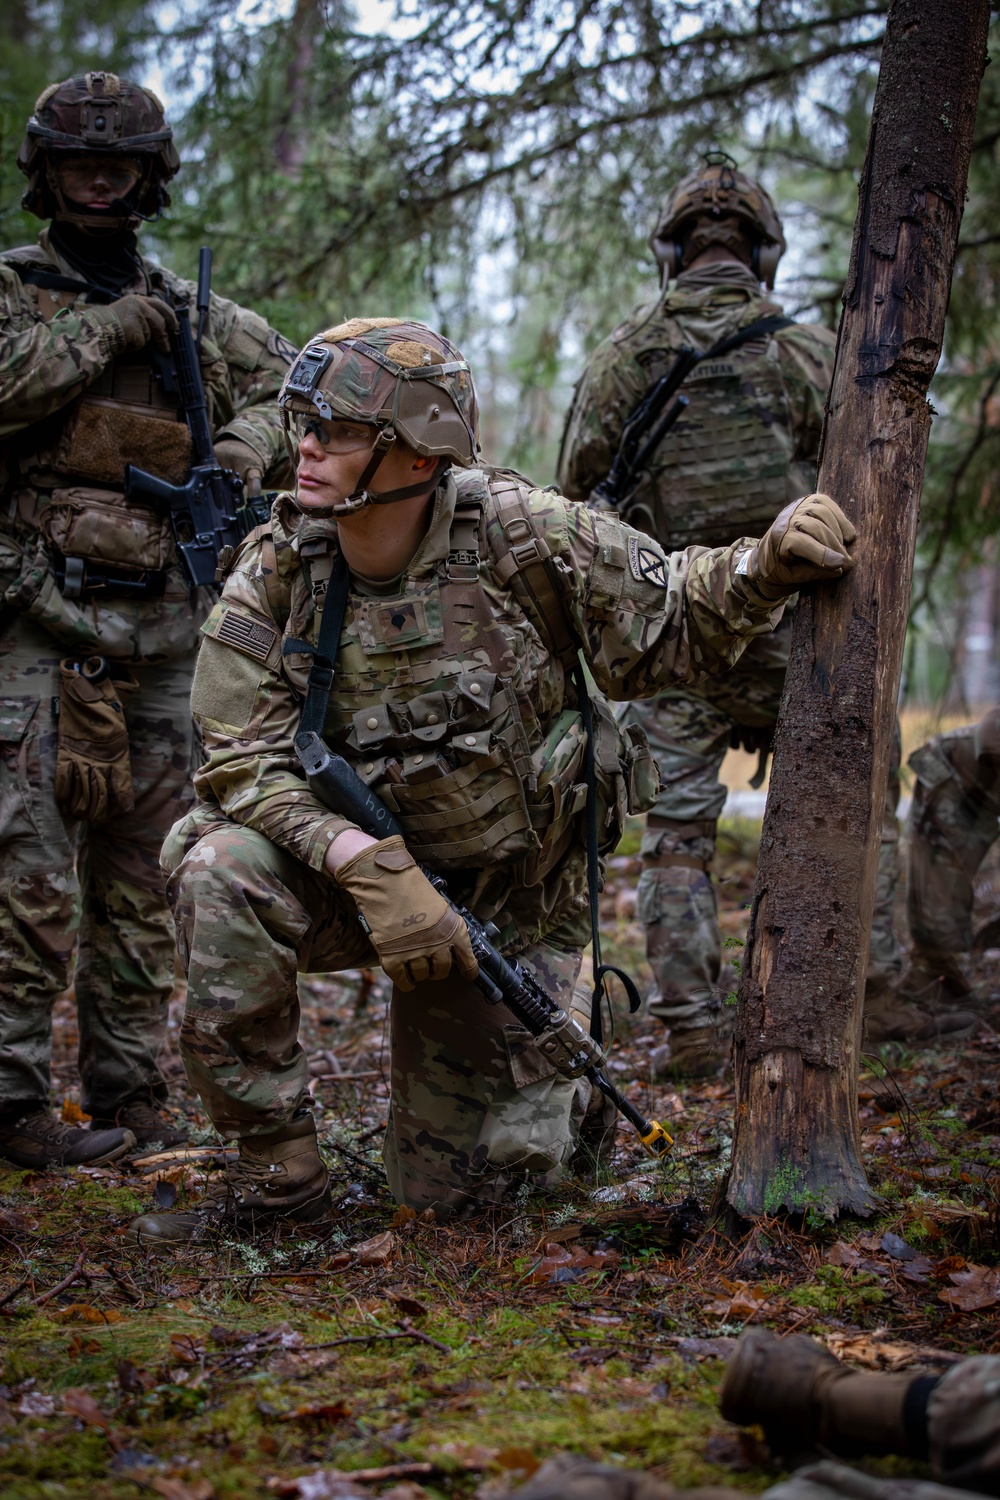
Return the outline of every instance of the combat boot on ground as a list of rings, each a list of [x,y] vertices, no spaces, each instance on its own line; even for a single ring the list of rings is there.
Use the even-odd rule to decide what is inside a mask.
[[[158,1109],[147,1099],[135,1098],[122,1103],[111,1116],[93,1117],[92,1128],[111,1128],[118,1126],[131,1131],[135,1138],[136,1144],[142,1147],[158,1144],[165,1149],[177,1146],[187,1141],[189,1132]]]
[[[779,1339],[771,1331],[757,1327],[745,1331],[727,1368],[720,1397],[720,1411],[727,1420],[741,1426],[761,1425],[774,1452],[784,1455],[802,1455],[817,1447],[844,1457],[893,1453],[919,1458],[927,1455],[927,1403],[938,1378],[900,1374],[858,1372],[846,1366],[816,1341],[798,1334]]]
[[[730,1062],[731,1046],[729,1039],[714,1025],[682,1031],[671,1030],[669,1042],[654,1049],[650,1059],[653,1076],[659,1080],[707,1079],[718,1076]]]
[[[319,1151],[314,1118],[304,1111],[278,1132],[241,1138],[237,1159],[227,1165],[225,1181],[209,1189],[203,1202],[193,1210],[145,1214],[132,1223],[125,1237],[129,1242],[142,1246],[167,1248],[200,1239],[214,1228],[265,1229],[282,1219],[305,1223],[319,1219],[329,1206],[328,1171]]]
[[[19,1166],[41,1171],[53,1168],[81,1165],[103,1165],[118,1160],[135,1146],[136,1140],[131,1130],[119,1127],[90,1129],[64,1124],[44,1108],[27,1106],[21,1115],[10,1109],[0,1121],[0,1157]]]
[[[979,1019],[973,1012],[943,1009],[928,1010],[901,999],[897,992],[884,990],[864,999],[865,1041],[872,1046],[894,1041],[913,1047],[952,1043],[973,1035],[978,1027]]]

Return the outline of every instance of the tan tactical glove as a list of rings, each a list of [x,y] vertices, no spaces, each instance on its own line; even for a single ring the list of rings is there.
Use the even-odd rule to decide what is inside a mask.
[[[169,335],[177,330],[177,319],[172,309],[160,298],[135,294],[129,294],[104,307],[87,307],[87,313],[99,322],[116,322],[123,332],[127,349],[141,350],[152,344],[165,352],[169,350]]]
[[[237,438],[221,438],[214,445],[215,456],[220,466],[236,473],[247,488],[253,493],[259,493],[263,472],[261,458],[250,445]]]
[[[797,591],[804,583],[838,578],[853,568],[854,562],[846,548],[856,539],[856,529],[831,498],[822,494],[814,494],[787,505],[749,555],[744,569],[747,580],[763,598],[777,600]]]
[[[133,810],[134,797],[124,705],[139,685],[127,672],[112,679],[105,658],[96,656],[81,663],[68,658],[60,663],[61,684],[54,794],[61,809],[68,817],[100,827],[118,814]]]
[[[386,974],[399,989],[407,992],[426,979],[442,980],[450,971],[454,959],[464,979],[474,979],[479,971],[465,924],[457,913],[424,876],[399,836],[371,845],[336,869],[336,880],[354,898]]]

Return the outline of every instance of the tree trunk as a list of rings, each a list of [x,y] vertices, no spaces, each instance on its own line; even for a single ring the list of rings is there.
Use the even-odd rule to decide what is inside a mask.
[[[930,421],[926,392],[940,354],[986,45],[990,0],[892,0],[865,162],[818,481],[857,524],[856,567],[844,580],[805,592],[796,611],[791,656],[781,707],[739,1001],[734,1059],[737,1099],[733,1162],[727,1202],[742,1217],[803,1210],[871,1212],[875,1201],[861,1162],[856,1094],[866,962],[888,760],[910,593],[918,509]]]

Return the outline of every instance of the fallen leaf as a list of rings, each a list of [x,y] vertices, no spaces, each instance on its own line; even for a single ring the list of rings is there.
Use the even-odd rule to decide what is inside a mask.
[[[80,1388],[72,1388],[64,1391],[62,1395],[63,1407],[66,1413],[87,1425],[98,1427],[107,1433],[111,1432],[112,1425],[110,1419],[100,1408],[87,1390]]]
[[[620,1255],[614,1251],[595,1251],[591,1253],[579,1248],[571,1249],[550,1240],[545,1247],[545,1255],[529,1274],[528,1280],[533,1284],[552,1283],[569,1283],[579,1280],[590,1272],[616,1268],[620,1263]]]
[[[51,1416],[55,1410],[55,1399],[47,1393],[32,1390],[25,1393],[21,1398],[16,1408],[18,1413],[23,1416],[33,1416],[44,1417]]]
[[[427,1316],[428,1308],[418,1300],[405,1293],[390,1290],[389,1295],[399,1310],[409,1318],[422,1318]]]
[[[540,1461],[530,1450],[519,1447],[508,1447],[498,1451],[492,1461],[496,1466],[506,1471],[523,1474],[526,1479],[530,1478],[540,1466]]]
[[[137,1393],[151,1390],[157,1383],[155,1375],[150,1372],[139,1369],[134,1363],[127,1359],[117,1360],[116,1371],[119,1385],[122,1391],[129,1393]]]
[[[255,1338],[254,1333],[233,1329],[229,1329],[222,1325],[214,1325],[209,1331],[208,1336],[212,1342],[222,1347],[233,1347],[246,1344]]]
[[[74,1334],[67,1348],[67,1354],[72,1358],[99,1353],[102,1346],[97,1340],[85,1338],[78,1334]]]
[[[905,1262],[912,1261],[917,1258],[918,1252],[897,1235],[887,1232],[880,1241],[880,1249],[894,1259]]]
[[[158,1208],[162,1210],[170,1210],[175,1204],[178,1197],[178,1189],[176,1183],[168,1179],[167,1174],[160,1174],[153,1187],[153,1199]]]
[[[342,1401],[311,1403],[302,1405],[291,1411],[280,1415],[279,1420],[285,1422],[336,1423],[346,1420],[351,1416],[351,1409]]]
[[[845,1269],[854,1269],[862,1258],[859,1251],[843,1242],[838,1241],[825,1252],[824,1259],[827,1264]]]
[[[186,1334],[173,1334],[170,1339],[170,1352],[173,1358],[177,1359],[186,1364],[198,1364],[205,1352],[205,1346],[194,1335]]]
[[[723,1284],[730,1297],[715,1300],[705,1305],[703,1311],[726,1321],[735,1320],[744,1320],[769,1310],[770,1306],[766,1299],[766,1293],[760,1286],[752,1287],[744,1282],[731,1282],[724,1280]]]
[[[413,1221],[417,1218],[416,1212],[410,1205],[401,1205],[395,1212],[391,1221],[392,1228],[400,1228]]]
[[[92,1117],[83,1111],[79,1104],[67,1096],[64,1099],[61,1112],[62,1123],[69,1125],[76,1125],[90,1122]]]
[[[210,1482],[203,1478],[188,1481],[166,1476],[157,1476],[145,1481],[152,1489],[166,1500],[213,1500],[214,1490]]]
[[[365,1266],[373,1266],[383,1264],[389,1260],[392,1255],[394,1247],[394,1236],[390,1230],[353,1246],[353,1255],[358,1265]]]
[[[100,1324],[104,1325],[124,1321],[124,1314],[114,1309],[98,1309],[86,1303],[72,1303],[50,1314],[54,1321],[69,1323]]]
[[[970,1264],[966,1269],[949,1275],[954,1289],[945,1289],[938,1294],[939,1299],[956,1310],[964,1312],[974,1312],[987,1309],[1000,1303],[1000,1270]]]

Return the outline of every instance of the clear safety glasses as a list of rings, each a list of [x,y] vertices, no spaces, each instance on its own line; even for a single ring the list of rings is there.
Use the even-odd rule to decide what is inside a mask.
[[[328,453],[345,454],[369,450],[373,447],[376,440],[378,430],[375,426],[338,419],[321,419],[307,412],[295,411],[286,411],[285,416],[295,442],[300,444],[307,434],[312,435]]]

